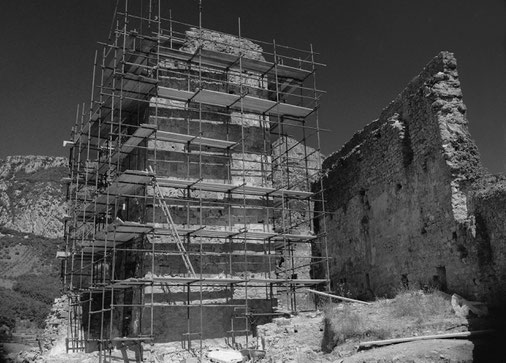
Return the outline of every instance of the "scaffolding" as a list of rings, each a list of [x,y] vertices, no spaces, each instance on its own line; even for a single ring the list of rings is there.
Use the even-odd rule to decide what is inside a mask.
[[[196,26],[165,17],[159,2],[152,0],[143,8],[124,0],[124,4],[116,9],[110,38],[95,55],[90,106],[78,107],[70,143],[70,175],[67,195],[71,211],[65,225],[66,252],[65,279],[70,304],[68,350],[98,350],[105,362],[112,347],[123,347],[179,339],[187,349],[201,349],[204,339],[225,334],[233,346],[237,336],[250,337],[255,331],[255,323],[285,311],[292,312],[307,308],[305,287],[311,286],[329,290],[326,226],[319,226],[318,234],[314,233],[313,220],[325,212],[321,186],[312,191],[312,184],[321,176],[321,163],[318,110],[321,91],[316,88],[317,55],[310,46],[308,51],[242,37],[239,20],[237,36],[202,28],[201,12]],[[230,320],[224,331],[216,331],[211,318]],[[325,253],[315,256],[310,253],[315,245]],[[315,265],[321,276],[312,277],[310,271]]]

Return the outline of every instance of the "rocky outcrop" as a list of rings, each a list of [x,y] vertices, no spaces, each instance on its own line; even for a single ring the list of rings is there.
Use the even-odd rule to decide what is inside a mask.
[[[25,233],[30,233],[50,238],[55,238],[63,236],[63,224],[62,220],[66,212],[65,201],[65,191],[61,179],[68,174],[67,165],[67,159],[62,157],[36,156],[10,156],[0,162],[0,226]]]
[[[481,165],[477,148],[469,133],[455,57],[450,53],[441,51],[388,107],[383,110],[379,118],[357,133],[342,149],[328,157],[322,165],[327,174],[322,179],[328,216],[317,220],[319,226],[326,222],[331,260],[331,278],[334,286],[345,283],[355,294],[363,297],[390,294],[402,286],[432,286],[456,292],[471,299],[484,299],[496,303],[506,292],[498,277],[504,276],[505,228],[499,221],[506,213],[504,188],[492,188]],[[321,274],[322,270],[314,269],[313,275]]]

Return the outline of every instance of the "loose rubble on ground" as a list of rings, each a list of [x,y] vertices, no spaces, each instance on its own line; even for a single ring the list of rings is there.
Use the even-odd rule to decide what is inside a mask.
[[[274,363],[295,362],[299,363],[336,362],[348,363],[363,362],[413,362],[418,363],[439,361],[450,362],[472,362],[476,350],[472,341],[464,340],[433,339],[385,346],[359,352],[359,339],[349,339],[342,342],[329,353],[322,352],[325,330],[325,313],[317,310],[274,318],[272,323],[256,326],[256,337],[238,337],[233,345],[228,339],[211,339],[196,343],[191,351],[183,348],[180,342],[149,344],[143,344],[143,362],[165,363],[169,362],[186,363],[232,363],[243,362]],[[66,353],[65,337],[67,333],[68,303],[66,297],[61,297],[55,301],[44,332],[39,338],[39,346],[10,357],[10,362],[23,363],[63,363],[72,362],[95,363],[100,361],[98,352],[86,353]],[[466,317],[488,314],[483,304],[468,301],[457,295],[447,296],[451,303],[455,318],[432,328],[428,325],[419,325],[413,328],[405,327],[399,334],[416,336],[420,335],[439,334],[447,328],[461,332],[467,331]],[[140,362],[138,352],[131,348],[115,349],[111,352],[116,362]],[[352,303],[337,305],[339,309],[350,309],[359,312],[369,319],[378,319],[372,315],[370,306]],[[386,306],[384,301],[376,306]]]

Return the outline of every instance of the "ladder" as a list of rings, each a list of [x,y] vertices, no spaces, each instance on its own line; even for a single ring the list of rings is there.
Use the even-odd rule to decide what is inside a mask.
[[[165,201],[160,187],[158,183],[151,165],[149,168],[151,173],[153,174],[153,179],[152,179],[154,190],[155,195],[158,199],[161,208],[166,218],[170,231],[175,239],[178,249],[181,254],[183,261],[188,272],[191,277],[196,277],[195,272],[183,243],[178,233],[172,217],[170,213],[170,209]]]

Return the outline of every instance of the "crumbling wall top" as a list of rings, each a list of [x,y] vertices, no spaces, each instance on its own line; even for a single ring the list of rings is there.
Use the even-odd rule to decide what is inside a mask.
[[[460,181],[467,180],[475,180],[484,173],[479,157],[479,152],[467,129],[466,107],[462,99],[462,93],[458,76],[456,59],[453,53],[446,51],[442,51],[428,63],[420,74],[411,80],[404,90],[382,111],[379,118],[369,124],[359,131],[339,150],[328,157],[323,164],[323,170],[329,170],[336,166],[342,160],[359,148],[370,136],[394,118],[399,118],[402,126],[408,127],[413,118],[420,122],[416,115],[411,115],[412,110],[419,108],[422,102],[428,106],[427,115],[431,116],[422,122],[427,123],[433,123],[439,130],[440,139],[435,141],[440,143],[444,155],[452,175]]]
[[[264,60],[262,47],[249,40],[235,36],[205,29],[199,29],[194,27],[187,31],[185,43],[181,49],[190,52],[195,52],[200,45],[204,49],[236,55],[242,55],[250,59],[259,60]]]

